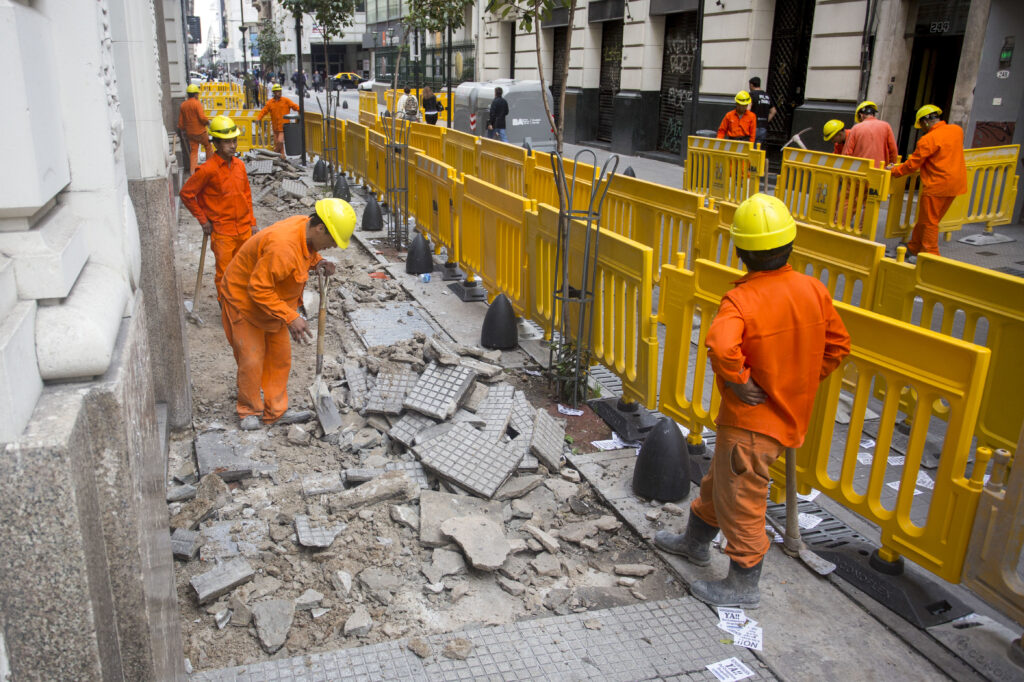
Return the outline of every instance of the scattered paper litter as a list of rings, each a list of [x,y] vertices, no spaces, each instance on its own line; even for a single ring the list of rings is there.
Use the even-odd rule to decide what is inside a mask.
[[[706,667],[716,678],[722,682],[732,682],[754,676],[754,672],[735,656],[728,659],[707,665]]]
[[[867,449],[874,447],[876,443],[873,439],[865,438],[860,441],[860,447]]]
[[[763,633],[762,628],[754,626],[750,626],[734,636],[733,641],[734,645],[756,650],[761,651],[763,643]]]
[[[613,432],[611,439],[606,440],[592,441],[591,444],[601,450],[619,450],[629,448],[636,448],[638,451],[642,444],[641,442],[625,442],[617,433]]]
[[[570,408],[561,404],[558,404],[557,408],[560,413],[571,416],[581,416],[584,414],[583,410],[576,409]]]
[[[532,376],[541,377],[543,376],[541,372],[534,370],[526,369],[521,370],[526,374]]]
[[[718,607],[717,610],[720,622],[730,624],[744,624],[748,620],[743,609],[742,608],[724,607]]]
[[[873,454],[869,452],[859,452],[857,456],[858,462],[863,465],[870,465],[873,461]]]
[[[887,458],[888,464],[895,466],[901,466],[905,464],[905,456],[890,456]]]
[[[807,529],[811,529],[820,524],[823,519],[822,518],[808,513],[800,512],[798,515],[798,523],[800,528]]]
[[[747,619],[744,615],[744,620],[741,622],[728,622],[720,620],[717,624],[718,628],[732,635],[738,635],[753,627],[757,626],[758,622],[751,619]]]
[[[820,493],[820,491],[816,489],[812,489],[807,495],[797,494],[797,499],[805,501],[813,501]]]
[[[935,483],[933,479],[925,472],[919,470],[917,477],[916,485],[929,490],[933,490]]]
[[[886,486],[898,492],[900,488],[900,481],[892,481],[888,483],[887,482]],[[919,490],[915,488],[914,491],[914,495],[918,495],[923,494],[923,491]]]

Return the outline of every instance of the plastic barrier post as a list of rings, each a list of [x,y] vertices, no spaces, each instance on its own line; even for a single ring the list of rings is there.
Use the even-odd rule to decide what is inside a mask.
[[[758,192],[760,181],[765,171],[765,151],[756,148],[753,142],[689,136],[687,143],[687,158],[685,166],[683,188],[690,192],[707,195],[716,199],[738,203]]]

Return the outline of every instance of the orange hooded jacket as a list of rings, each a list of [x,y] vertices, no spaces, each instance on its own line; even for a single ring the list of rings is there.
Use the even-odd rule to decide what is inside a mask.
[[[923,195],[943,197],[957,196],[967,192],[966,168],[963,147],[963,128],[939,120],[929,131],[919,139],[912,155],[904,162],[894,167],[891,172],[893,177],[899,177],[920,170]]]

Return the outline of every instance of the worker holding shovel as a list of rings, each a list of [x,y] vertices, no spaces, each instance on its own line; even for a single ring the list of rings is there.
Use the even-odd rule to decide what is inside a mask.
[[[328,198],[316,201],[314,213],[309,216],[293,216],[265,228],[244,244],[227,268],[223,283],[223,308],[232,330],[229,335],[237,365],[237,410],[243,430],[256,430],[263,424],[287,424],[310,420],[312,412],[288,409],[287,383],[291,364],[291,339],[304,344],[312,338],[309,326],[296,310],[312,268],[331,276],[335,269],[333,264],[322,259],[318,252],[331,247],[346,248],[356,223],[356,215],[351,206],[341,199]]]
[[[692,504],[685,534],[658,531],[654,544],[703,567],[710,563],[709,545],[720,529],[727,541],[726,552],[730,560],[729,574],[724,580],[693,582],[690,593],[712,606],[757,608],[760,602],[759,581],[764,556],[770,545],[764,526],[770,467],[785,449],[803,445],[819,383],[835,369],[850,350],[850,339],[827,290],[818,280],[793,270],[787,263],[796,234],[795,220],[780,199],[757,193],[737,207],[730,233],[738,255],[750,272],[735,281],[735,287],[724,295],[706,341],[721,400],[714,457],[707,475],[702,479],[699,497]]]

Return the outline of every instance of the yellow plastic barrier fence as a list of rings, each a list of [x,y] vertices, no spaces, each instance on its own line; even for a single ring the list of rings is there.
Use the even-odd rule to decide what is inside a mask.
[[[874,241],[878,223],[881,202],[889,196],[890,172],[873,166],[870,160],[793,148],[784,148],[782,166],[776,182],[775,195],[787,205],[796,220]]]
[[[255,148],[273,148],[273,137],[270,118],[266,117],[262,122],[255,119],[260,110],[227,109],[229,110],[212,110],[207,114],[209,118],[219,115],[225,115],[231,118],[241,133],[238,138],[237,152],[242,153]]]
[[[672,188],[623,175],[616,174],[611,180],[601,212],[601,227],[651,248],[654,260],[654,282],[660,281],[660,267],[670,262],[673,254],[681,251],[688,252],[696,247],[696,225],[697,209],[705,203],[703,196],[686,191]]]
[[[527,178],[530,169],[528,163],[532,167],[533,159],[528,157],[527,149],[491,139],[481,138],[478,146],[477,175],[480,179],[520,196],[526,196]]]
[[[387,144],[385,136],[371,129],[367,134],[367,147],[368,151],[367,164],[367,183],[374,191],[379,199],[386,192],[387,169]]]
[[[328,146],[332,146],[336,148],[337,170],[338,171],[348,168],[346,155],[345,132],[345,126],[347,122],[346,119],[332,118],[328,120],[328,128],[326,132],[326,138]]]
[[[688,137],[683,189],[694,193],[708,195],[716,199],[739,203],[758,191],[760,179],[765,174],[765,152],[748,141],[729,140],[694,136]]]
[[[939,231],[949,240],[952,232],[960,229],[964,223],[986,223],[986,232],[991,232],[993,226],[1011,223],[1016,200],[1018,180],[1016,171],[1020,145],[1009,145],[1000,147],[972,148],[964,150],[967,173],[968,192],[956,198],[939,224]],[[886,238],[907,237],[917,219],[917,207],[921,189],[919,173],[912,174],[892,179],[886,227]]]
[[[1014,450],[1024,419],[1024,393],[1019,389],[1024,382],[1024,364],[1019,357],[1024,344],[1024,279],[929,254],[919,254],[916,267],[885,258],[879,266],[873,310],[894,319],[934,329],[946,335],[980,344],[992,351],[992,369],[987,378],[976,431],[979,445]]]
[[[365,112],[375,117],[378,115],[378,104],[377,93],[373,91],[364,91],[360,90],[358,94],[359,100],[359,112],[361,113]]]
[[[979,447],[973,465],[968,462],[990,357],[988,349],[838,302],[837,308],[851,336],[851,355],[820,386],[804,445],[796,451],[797,486],[802,492],[814,488],[881,528],[881,558],[891,562],[903,555],[952,584],[959,581],[991,450]],[[931,475],[933,490],[926,514],[915,513],[915,498],[930,420],[937,403],[948,407],[948,417],[937,470]],[[888,455],[904,403],[901,396],[906,391],[919,397],[909,415],[913,425],[902,464],[890,463]],[[849,416],[848,429],[836,434],[835,423],[842,388],[851,375],[855,377]],[[773,499],[782,499],[786,483],[783,460],[772,465]],[[877,440],[872,452],[864,452],[861,437],[866,419],[877,419]],[[900,474],[897,487],[886,482],[886,473]],[[831,458],[832,447],[838,447],[838,463]],[[881,385],[881,405],[868,403],[879,396]],[[867,473],[867,481],[857,480],[858,475]]]
[[[560,199],[551,164],[551,155],[534,149],[527,179],[527,195],[539,203],[543,203],[556,207],[560,207]],[[563,166],[568,190],[573,193],[574,209],[583,211],[588,208],[592,180],[596,180],[598,176],[593,165],[581,162],[575,165],[572,158],[563,158]],[[573,187],[573,177],[574,169],[576,174],[575,191]]]
[[[443,139],[443,162],[455,168],[458,174],[477,175],[478,171],[477,167],[478,149],[480,138],[473,135],[452,129],[448,129]]]
[[[428,234],[436,247],[440,244],[447,249],[449,262],[458,262],[458,217],[454,209],[456,174],[452,167],[434,159],[424,153],[414,155],[414,173],[409,176],[415,186],[414,195],[415,202],[410,204],[418,226]]]
[[[658,344],[655,319],[651,314],[653,283],[653,251],[648,247],[603,229],[598,238],[591,343],[594,360],[603,364],[622,380],[624,400],[653,408],[656,401]],[[552,296],[555,285],[555,256],[559,219],[559,209],[543,204],[527,216],[526,252],[528,263],[529,316],[544,328],[549,337],[561,311],[552,310]],[[584,255],[584,222],[570,221],[569,281],[581,282]]]
[[[323,156],[323,118],[321,114],[307,111],[304,116],[303,123],[305,129],[306,145],[307,154],[311,156],[314,155]]]
[[[479,274],[491,300],[502,292],[508,297],[517,315],[522,317],[526,310],[526,297],[525,278],[526,262],[524,253],[526,212],[533,210],[535,203],[470,175],[466,174],[458,213],[460,218],[458,260],[467,270]]]
[[[409,146],[423,150],[428,156],[439,161],[443,159],[443,140],[446,129],[442,127],[434,126],[423,123],[414,123],[410,123]]]
[[[368,152],[367,137],[368,131],[366,127],[358,123],[348,122],[345,127],[346,169],[365,185],[368,181]]]

